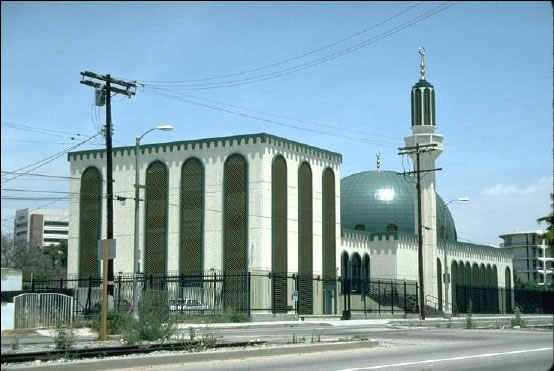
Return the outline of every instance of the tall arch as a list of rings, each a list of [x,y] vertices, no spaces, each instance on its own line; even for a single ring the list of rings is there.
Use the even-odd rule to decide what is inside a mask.
[[[494,309],[495,313],[499,313],[499,298],[498,275],[498,270],[496,265],[492,265],[492,284],[494,291]]]
[[[299,308],[300,314],[313,314],[313,308],[313,222],[313,198],[312,171],[310,166],[307,162],[303,162],[299,168],[298,183],[298,236],[299,240],[298,242],[299,296]]]
[[[341,255],[341,270],[342,286],[342,290],[341,290],[343,294],[348,292],[350,288],[349,280],[351,279],[350,265],[348,252],[344,251]]]
[[[467,312],[469,305],[469,300],[473,300],[471,296],[472,278],[472,271],[471,266],[469,262],[465,262],[464,275],[464,285],[465,287],[464,292],[463,313]]]
[[[272,300],[274,313],[287,313],[287,274],[288,270],[287,245],[287,192],[287,166],[286,161],[283,156],[279,155],[275,157],[272,166],[272,272],[273,276],[272,283]]]
[[[362,276],[364,292],[366,295],[369,291],[370,275],[370,258],[369,254],[365,253],[363,258],[362,265]]]
[[[477,263],[473,263],[472,268],[472,283],[471,288],[472,296],[471,294],[472,304],[472,309],[473,313],[479,313],[480,311],[480,302],[479,298],[480,292],[479,288],[480,284],[479,280],[480,274],[480,272],[479,267]]]
[[[442,295],[443,290],[442,285],[442,267],[441,262],[439,258],[437,258],[437,263],[436,261],[437,267],[437,287],[438,305],[439,311],[442,311],[443,293]]]
[[[244,311],[248,308],[247,267],[247,234],[248,212],[247,202],[248,192],[248,175],[247,162],[241,154],[232,154],[224,163],[224,190],[223,241],[223,269],[225,277],[224,288],[224,304],[226,308],[233,308],[240,311]]]
[[[333,170],[328,168],[323,172],[322,187],[322,211],[323,221],[322,219],[323,249],[322,255],[323,263],[323,276],[330,279],[333,284],[335,280],[336,270],[336,216],[335,193],[335,176]]]
[[[323,173],[322,178],[322,262],[323,284],[323,304],[324,314],[332,314],[334,305],[333,305],[336,295],[336,208],[335,199],[336,195],[335,184],[335,176],[332,168],[326,168]]]
[[[451,278],[450,283],[452,299],[451,301],[452,305],[451,309],[453,313],[453,314],[459,312],[458,293],[457,287],[459,278],[458,277],[458,265],[457,263],[454,259],[451,263]],[[445,298],[446,301],[449,298]],[[455,305],[456,307],[453,306]]]
[[[203,270],[203,234],[204,216],[203,212],[204,206],[204,173],[202,163],[197,158],[187,159],[183,165],[181,171],[181,196],[180,213],[181,217],[180,234],[179,263],[179,274],[200,275]]]
[[[146,172],[145,191],[145,220],[144,239],[145,243],[144,252],[144,272],[148,275],[165,275],[167,264],[167,220],[168,208],[168,171],[166,165],[158,161],[155,161],[149,165]]]
[[[98,241],[101,237],[101,231],[102,187],[102,181],[100,171],[94,167],[89,167],[83,173],[81,177],[80,190],[79,229],[79,266],[78,271],[81,278],[96,277],[100,276],[99,261],[97,254],[97,245]]]
[[[506,296],[505,294],[506,302],[505,304],[506,308],[506,312],[511,314],[512,310],[512,279],[511,272],[509,267],[506,267],[505,272],[505,284]]]
[[[360,255],[357,252],[352,255],[352,291],[358,293],[360,292],[360,281],[362,274],[361,270],[362,268]]]

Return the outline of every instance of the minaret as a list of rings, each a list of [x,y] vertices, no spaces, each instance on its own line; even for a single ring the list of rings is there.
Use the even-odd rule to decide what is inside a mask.
[[[412,147],[418,145],[436,145],[428,148],[420,149],[420,170],[417,166],[416,156],[415,152],[411,155],[416,171],[421,170],[426,172],[420,172],[422,229],[423,247],[423,275],[425,296],[429,295],[434,298],[438,298],[437,260],[438,256],[437,247],[437,236],[436,219],[437,211],[435,187],[435,171],[427,171],[435,168],[435,162],[442,151],[443,136],[434,133],[436,124],[435,107],[435,91],[433,85],[426,80],[425,73],[425,48],[419,47],[420,60],[420,79],[411,89],[411,121],[412,135],[405,137],[405,147]],[[417,194],[415,200],[415,230],[418,231],[417,208]],[[445,264],[441,264],[443,270]]]

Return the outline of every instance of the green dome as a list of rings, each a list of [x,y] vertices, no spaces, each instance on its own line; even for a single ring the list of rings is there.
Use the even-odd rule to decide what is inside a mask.
[[[394,225],[399,233],[416,234],[415,227],[415,217],[414,208],[416,196],[415,191],[415,184],[412,178],[403,176],[391,171],[367,171],[347,176],[341,180],[341,220],[342,228],[364,230],[368,233],[385,234],[394,231]],[[454,221],[442,198],[437,193],[437,230],[441,232],[438,237],[442,240],[442,226],[446,215],[446,233],[447,239],[457,239]],[[445,210],[445,217],[441,210]]]

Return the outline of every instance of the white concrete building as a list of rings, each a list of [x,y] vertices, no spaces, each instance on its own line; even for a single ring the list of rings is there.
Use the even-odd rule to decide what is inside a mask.
[[[517,232],[506,234],[499,236],[504,241],[501,245],[502,248],[513,251],[513,261],[514,277],[523,283],[531,282],[540,285],[553,284],[554,260],[551,251],[542,236],[545,231],[539,230],[537,231],[531,231]]]
[[[17,244],[36,246],[60,245],[60,242],[68,240],[69,218],[69,211],[66,209],[30,209],[26,208],[17,210],[15,215],[14,238],[14,242]]]
[[[153,144],[141,146],[140,167],[135,169],[135,147],[125,147],[113,149],[114,195],[125,202],[114,202],[114,232],[118,247],[113,272],[133,272],[134,184],[137,169],[145,189],[140,199],[139,236],[141,270],[148,275],[189,274],[214,271],[227,277],[222,289],[225,303],[240,308],[247,307],[259,312],[292,313],[297,305],[300,314],[336,314],[347,308],[364,311],[375,296],[389,295],[393,311],[395,294],[414,288],[418,278],[418,253],[416,191],[412,179],[383,171],[358,173],[340,180],[342,158],[340,154],[264,133]],[[454,222],[445,204],[436,193],[434,176],[427,174],[422,181],[423,272],[425,285],[425,304],[449,311],[455,306],[459,312],[467,308],[467,299],[460,288],[479,287],[488,292],[481,300],[482,310],[498,311],[500,307],[511,307],[511,295],[505,300],[495,293],[499,287],[511,291],[512,260],[510,250],[457,242]],[[97,240],[104,238],[106,229],[105,150],[92,150],[69,153],[71,177],[82,178],[81,182],[73,182],[71,192],[80,193],[80,200],[71,204],[68,261],[68,273],[84,277],[99,276],[100,268],[97,252]],[[434,145],[420,157],[421,170],[432,169],[442,149],[443,136],[435,134],[435,90],[423,75],[412,89],[412,134],[405,139],[408,147]],[[351,302],[343,300],[349,290]],[[236,274],[243,278],[229,281]]]

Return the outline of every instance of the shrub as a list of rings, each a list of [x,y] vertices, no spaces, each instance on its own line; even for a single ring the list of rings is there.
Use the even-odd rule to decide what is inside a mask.
[[[107,334],[111,335],[123,333],[125,329],[129,326],[132,319],[130,315],[125,313],[118,312],[118,311],[113,310],[108,312],[107,317]],[[100,317],[98,314],[91,323],[91,327],[99,332],[100,326]]]
[[[130,345],[139,341],[154,341],[159,340],[164,341],[170,338],[176,332],[175,318],[171,315],[168,304],[167,292],[163,291],[157,291],[149,290],[144,292],[139,303],[139,319],[138,321],[131,317],[127,317],[128,319],[124,332],[124,338]]]
[[[236,308],[230,307],[225,309],[224,315],[228,321],[237,323],[240,322],[245,322],[249,319],[248,318],[244,313],[239,312]]]
[[[75,342],[75,340],[72,328],[68,328],[61,324],[56,325],[56,334],[54,339],[56,350],[68,350],[72,348]]]
[[[517,327],[515,326],[523,327],[525,326],[525,322],[521,317],[521,312],[518,306],[516,306],[514,310],[514,317],[511,321],[512,327]]]
[[[468,305],[466,316],[465,328],[468,329],[474,328],[475,326],[474,322],[472,318],[472,302],[470,298]]]

